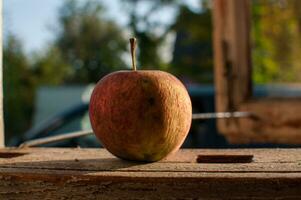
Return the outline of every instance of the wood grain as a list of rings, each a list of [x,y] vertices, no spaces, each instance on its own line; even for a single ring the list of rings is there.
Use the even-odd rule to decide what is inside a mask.
[[[242,0],[238,1],[234,0],[215,0],[213,4],[213,12],[214,42],[214,58],[216,109],[217,112],[227,112],[236,111],[241,103],[250,98],[252,90],[251,77],[251,65],[250,42],[250,0]],[[237,124],[237,119],[225,119],[221,120],[218,120],[218,129],[227,136],[227,133],[232,132],[237,132],[239,124]]]
[[[0,156],[9,153],[18,157],[0,158],[0,199],[57,199],[179,199],[295,199],[301,198],[301,149],[238,149],[216,150],[200,149],[196,150],[188,149],[183,149],[162,161],[153,163],[130,162],[117,159],[104,149],[63,149],[41,148],[29,148],[25,149],[0,149]],[[255,159],[250,163],[197,163],[196,159],[200,154],[208,156],[221,155],[227,156],[232,155],[253,155]]]

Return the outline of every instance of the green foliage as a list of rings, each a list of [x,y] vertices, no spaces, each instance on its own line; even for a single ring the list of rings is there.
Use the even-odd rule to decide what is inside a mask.
[[[252,18],[253,22],[252,27],[252,38],[254,47],[252,52],[253,58],[253,78],[256,83],[287,82],[296,82],[301,80],[301,2],[298,0],[277,0],[273,1],[267,0],[257,0],[253,2],[252,11]]]
[[[188,79],[204,83],[213,83],[213,64],[212,35],[211,12],[208,8],[204,7],[201,13],[195,13],[185,6],[182,6],[175,24],[173,27],[177,34],[176,39],[175,46],[173,54],[173,59],[171,68],[172,72],[181,77],[188,78]]]
[[[4,106],[5,133],[7,141],[13,134],[20,134],[29,127],[31,121],[30,117],[33,111],[34,84],[34,79],[29,68],[29,64],[27,59],[23,51],[22,46],[18,40],[13,35],[9,35],[7,39],[3,49],[3,74]]]
[[[122,31],[114,22],[106,20],[103,16],[104,10],[102,6],[95,1],[88,1],[82,4],[74,0],[69,0],[64,3],[59,12],[59,23],[60,31],[56,37],[57,38],[54,44],[54,48],[58,50],[60,55],[65,63],[71,67],[71,74],[67,73],[68,75],[66,82],[86,83],[97,82],[100,78],[108,73],[118,69],[122,69],[127,67],[122,59],[122,55],[127,51],[127,42],[122,35]]]
[[[59,11],[58,26],[58,31],[55,37],[55,41],[48,47],[44,53],[35,55],[34,72],[35,76],[39,77],[38,84],[56,84],[67,83],[85,84],[93,82],[97,82],[100,78],[109,73],[116,70],[124,69],[126,66],[122,57],[127,51],[127,41],[124,37],[121,29],[115,23],[104,18],[104,9],[100,3],[96,1],[91,1],[81,2],[74,0],[66,0]]]
[[[7,41],[4,47],[4,97],[5,129],[8,140],[11,134],[16,135],[22,133],[30,127],[34,104],[34,97],[35,89],[41,85],[53,85],[73,83],[86,83],[97,82],[100,78],[108,73],[116,70],[125,68],[126,66],[122,58],[123,54],[127,51],[127,40],[124,39],[122,31],[114,22],[106,20],[103,16],[104,10],[102,6],[96,1],[88,1],[81,3],[75,0],[67,0],[63,5],[59,11],[59,31],[54,42],[50,45],[44,51],[37,53],[30,59],[23,51],[21,43],[13,36],[8,36]]]
[[[159,49],[162,45],[166,39],[166,35],[171,31],[172,24],[165,24],[158,20],[154,20],[154,15],[164,12],[166,8],[172,8],[176,9],[179,5],[179,0],[155,0],[151,1],[145,0],[122,0],[123,4],[129,16],[130,21],[128,25],[133,35],[138,39],[139,53],[137,59],[139,64],[138,69],[159,69],[164,70],[168,67],[168,63],[164,63],[160,54]],[[144,13],[138,12],[141,4],[148,5],[145,11]]]
[[[157,69],[169,71],[179,76],[198,81],[209,83],[211,83],[213,79],[213,64],[211,34],[212,27],[211,24],[211,12],[209,8],[209,1],[205,0],[199,2],[203,4],[203,10],[199,14],[192,11],[180,1],[176,0],[156,0],[152,1],[142,0],[122,0],[130,17],[130,21],[129,26],[132,32],[138,39],[139,51],[138,60],[140,69]],[[164,43],[167,35],[172,32],[176,33],[177,37],[174,50],[172,63],[164,63],[159,50]],[[158,20],[154,20],[153,16],[162,12],[166,12],[166,8],[176,10],[179,16],[175,18],[175,22],[166,25]],[[148,9],[142,14],[138,12],[140,3],[148,3]]]
[[[37,55],[34,58],[34,62],[32,72],[32,76],[34,76],[36,81],[37,86],[38,85],[56,85],[61,84],[65,81],[67,77],[70,77],[72,73],[72,69],[63,58],[59,49],[55,47],[49,47],[51,48],[47,49],[46,53]]]

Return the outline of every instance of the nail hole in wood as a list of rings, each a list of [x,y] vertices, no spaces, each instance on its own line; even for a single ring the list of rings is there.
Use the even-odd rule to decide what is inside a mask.
[[[196,160],[198,164],[199,163],[249,163],[253,161],[253,155],[198,155]]]

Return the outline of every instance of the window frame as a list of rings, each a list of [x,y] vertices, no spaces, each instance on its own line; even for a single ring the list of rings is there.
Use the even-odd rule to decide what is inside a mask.
[[[251,26],[251,0],[214,0],[213,5],[213,23],[214,31],[213,31],[215,87],[216,109],[217,112],[235,111],[250,111],[254,113],[257,118],[225,119],[218,119],[217,125],[220,132],[227,138],[230,143],[238,144],[249,143],[270,143],[301,144],[301,97],[291,98],[257,98],[252,97],[252,74],[251,51],[251,42],[250,38]]]

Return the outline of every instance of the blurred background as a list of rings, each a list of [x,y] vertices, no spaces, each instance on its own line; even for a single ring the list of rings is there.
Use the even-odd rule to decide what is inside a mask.
[[[10,146],[18,145],[26,140],[66,133],[73,131],[91,129],[88,114],[88,105],[91,91],[98,80],[110,72],[130,68],[130,60],[128,38],[134,35],[138,40],[138,69],[157,69],[167,71],[177,76],[186,85],[192,100],[194,113],[214,112],[214,94],[211,9],[213,3],[209,0],[107,0],[4,0],[4,102],[5,128],[6,144]],[[301,96],[301,7],[301,0],[252,0],[252,53],[254,90],[253,95],[257,97],[277,96]],[[183,146],[188,147],[237,147],[227,143],[224,137],[216,131],[215,121],[216,120],[193,121],[191,131]],[[54,144],[50,146],[71,146],[94,147],[100,145],[93,135]],[[249,147],[286,146],[273,144],[251,144],[238,146]]]

